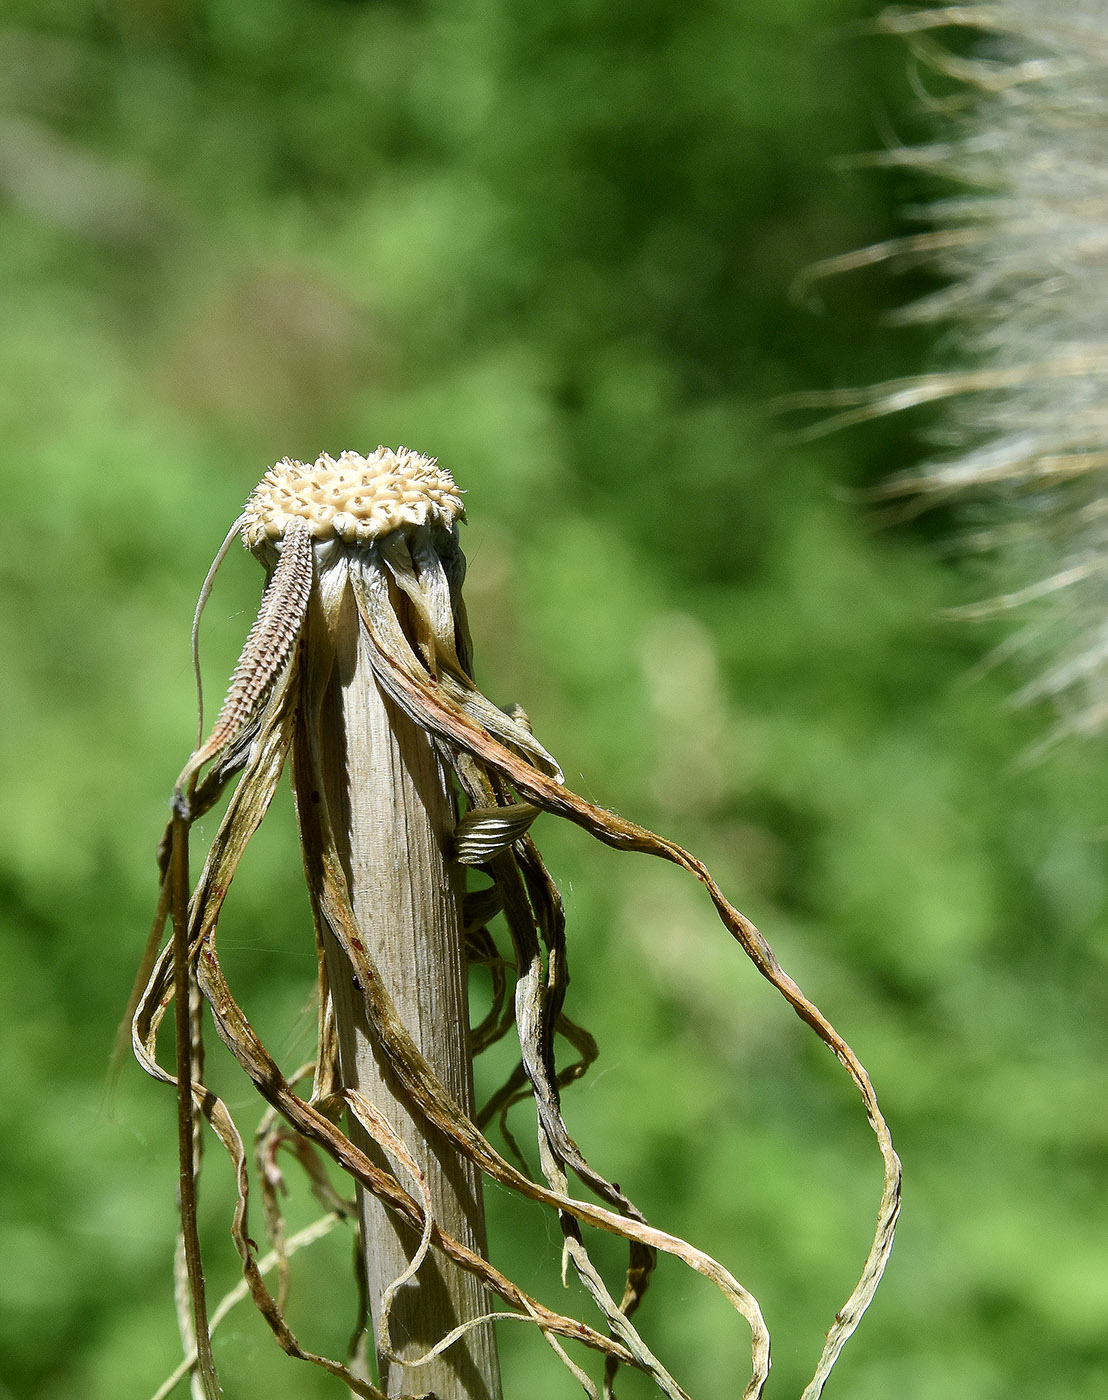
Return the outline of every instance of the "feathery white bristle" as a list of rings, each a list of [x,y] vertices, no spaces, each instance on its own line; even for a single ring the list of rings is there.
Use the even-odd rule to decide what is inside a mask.
[[[959,81],[962,101],[944,105],[939,119],[947,139],[923,149],[891,152],[884,160],[930,170],[966,189],[968,194],[939,200],[923,213],[933,231],[890,246],[882,257],[926,249],[930,262],[950,282],[947,289],[910,307],[903,318],[948,324],[953,356],[965,372],[944,372],[910,381],[909,401],[948,398],[942,429],[947,455],[895,480],[890,490],[993,501],[996,550],[1004,594],[1025,596],[1030,625],[1027,634],[1047,674],[1020,694],[1028,700],[1049,694],[1061,708],[1060,732],[1086,732],[1103,721],[1108,701],[1108,655],[1103,644],[1108,607],[1108,0],[1049,5],[1040,0],[1003,0],[996,4],[886,14],[884,26],[907,36],[922,60]],[[943,53],[934,32],[957,27],[979,30],[970,58]],[[853,416],[871,416],[905,407],[903,383]]]

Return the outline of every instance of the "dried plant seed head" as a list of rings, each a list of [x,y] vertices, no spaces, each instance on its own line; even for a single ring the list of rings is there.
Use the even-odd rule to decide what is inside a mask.
[[[312,465],[286,458],[269,469],[248,500],[243,515],[242,539],[248,549],[259,554],[272,542],[282,539],[293,520],[305,520],[313,539],[364,545],[406,527],[436,526],[448,530],[465,515],[461,495],[450,474],[433,459],[402,447],[394,450],[381,446],[367,456],[346,450],[335,460],[324,452]]]

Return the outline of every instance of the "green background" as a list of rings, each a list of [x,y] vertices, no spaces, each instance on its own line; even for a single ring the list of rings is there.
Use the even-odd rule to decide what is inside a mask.
[[[578,791],[679,839],[702,857],[868,1064],[906,1166],[905,1212],[887,1281],[829,1385],[842,1400],[1102,1397],[1108,1390],[1106,764],[1102,743],[1020,764],[1050,718],[1006,706],[1019,676],[977,666],[1002,632],[939,619],[940,609],[987,593],[988,582],[943,556],[949,520],[879,529],[859,492],[919,458],[918,424],[885,423],[800,447],[767,410],[777,395],[863,383],[926,366],[930,350],[881,315],[920,288],[869,272],[790,292],[807,266],[905,230],[901,208],[927,193],[918,181],[844,159],[922,133],[904,48],[869,31],[873,10],[847,0],[504,3],[500,0],[7,0],[0,32],[0,430],[3,444],[0,879],[0,1396],[44,1400],[143,1398],[173,1366],[174,1102],[129,1063],[113,1096],[107,1058],[155,901],[154,849],[194,728],[188,635],[194,599],[216,545],[269,462],[399,442],[439,456],[467,492],[468,597],[483,688],[499,703],[521,702]],[[534,829],[569,905],[573,1011],[600,1039],[601,1063],[567,1098],[567,1118],[589,1155],[661,1225],[710,1250],[760,1297],[775,1339],[770,1395],[797,1395],[867,1250],[881,1176],[858,1101],[830,1057],[739,958],[696,886],[676,871],[603,849],[545,817]],[[284,1064],[310,1053],[311,933],[286,792],[236,881],[221,935],[232,982]],[[642,1314],[643,1333],[696,1398],[740,1393],[748,1336],[701,1281],[668,1264]],[[340,1387],[284,1356],[245,1307],[216,1338],[229,1397],[327,1396]],[[341,1349],[352,1320],[348,1242],[333,1238],[302,1259],[291,1315],[307,1346]],[[559,1307],[557,1226],[492,1198],[493,1258]],[[214,700],[253,616],[258,566],[235,551],[206,616],[205,665]],[[541,1400],[580,1393],[536,1335],[502,1329],[507,1395]],[[212,1153],[202,1204],[214,1294],[234,1280],[226,1165]],[[249,1124],[252,1091],[213,1054],[215,1083]]]

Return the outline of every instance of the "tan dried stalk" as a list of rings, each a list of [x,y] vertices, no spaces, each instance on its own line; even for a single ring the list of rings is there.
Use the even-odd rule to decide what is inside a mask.
[[[281,464],[265,477],[236,526],[270,571],[268,589],[221,714],[181,776],[167,840],[155,941],[172,911],[175,940],[155,958],[134,1018],[135,1051],[149,1072],[179,1086],[182,1226],[191,1295],[200,1392],[214,1400],[218,1384],[208,1339],[195,1211],[196,1120],[209,1122],[235,1164],[239,1199],[232,1230],[251,1295],[286,1351],[329,1370],[359,1396],[385,1395],[353,1367],[307,1351],[290,1332],[283,1312],[288,1275],[278,1201],[278,1151],[293,1151],[327,1210],[336,1206],[317,1152],[336,1161],[357,1187],[379,1367],[389,1395],[431,1386],[440,1397],[496,1396],[495,1354],[489,1339],[493,1298],[508,1306],[494,1317],[531,1320],[590,1397],[608,1396],[619,1364],[643,1370],[670,1400],[687,1396],[632,1323],[659,1253],[673,1255],[717,1286],[752,1329],[751,1375],[740,1387],[745,1400],[761,1395],[769,1370],[769,1335],[754,1296],[703,1251],[649,1224],[627,1196],[586,1161],[562,1119],[560,1089],[591,1063],[596,1046],[566,1015],[567,951],[562,903],[527,832],[538,810],[567,818],[611,846],[653,854],[685,868],[704,885],[724,925],[757,967],[837,1056],[859,1089],[883,1158],[885,1178],[874,1241],[857,1286],[834,1320],[805,1400],[814,1400],[877,1286],[888,1256],[899,1205],[899,1164],[866,1072],[843,1040],[780,967],[761,934],[729,904],[703,865],[678,846],[575,796],[521,715],[499,711],[474,687],[460,586],[465,569],[455,530],[462,505],[450,478],[430,460],[382,449],[369,456]],[[308,1097],[299,1094],[257,1037],[221,972],[216,945],[217,922],[238,861],[266,811],[290,755],[320,959],[320,1042]],[[557,1212],[567,1258],[599,1313],[605,1332],[532,1299],[482,1257],[481,1175]],[[474,1121],[466,1029],[462,932],[468,956],[490,970],[494,1002],[472,1039],[479,1049],[517,1025],[520,1065],[483,1113],[486,1122],[526,1092],[536,1105],[542,1182],[533,1180],[494,1150]],[[192,990],[204,998],[220,1036],[273,1108],[256,1148],[267,1227],[278,1257],[278,1297],[269,1292],[254,1255],[246,1218],[251,1176],[243,1143],[224,1105],[204,1085]],[[240,777],[186,908],[188,830],[237,773]],[[625,1277],[615,1295],[589,1257],[584,1227],[616,1234],[629,1246]],[[158,1028],[175,997],[179,1008],[176,1076],[156,1062]],[[568,1339],[606,1358],[599,1385],[564,1348]],[[492,883],[462,898],[464,866],[477,867]],[[511,947],[501,954],[488,921],[500,911]],[[579,1057],[559,1068],[554,1050],[562,1036]],[[575,1197],[571,1177],[597,1200]]]
[[[321,821],[329,820],[355,918],[413,1042],[469,1117],[474,1112],[460,870],[445,854],[456,820],[452,790],[430,737],[382,694],[372,669],[353,597],[347,587],[322,633],[335,644],[333,658],[317,655],[310,710],[301,717],[305,742],[294,747],[294,778],[301,829],[319,846]],[[360,983],[338,940],[324,921],[320,932],[337,1036],[342,1087],[356,1092],[382,1114],[424,1174],[431,1211],[441,1228],[476,1253],[486,1254],[480,1171],[452,1150],[451,1143],[414,1112],[390,1070],[367,1017]],[[455,1328],[488,1312],[479,1280],[446,1260],[432,1257],[393,1295],[389,1290],[407,1272],[420,1244],[420,1233],[401,1223],[370,1191],[358,1190],[367,1289],[377,1338],[389,1333],[399,1358],[419,1359]],[[496,1400],[500,1393],[498,1363],[492,1327],[475,1328],[455,1346],[423,1365],[409,1367],[378,1354],[382,1388],[390,1395],[430,1389],[443,1400]],[[349,1133],[353,1142],[387,1167],[379,1148],[355,1120]]]

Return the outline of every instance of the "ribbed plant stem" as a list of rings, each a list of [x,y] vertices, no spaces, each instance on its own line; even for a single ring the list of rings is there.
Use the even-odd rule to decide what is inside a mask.
[[[446,777],[427,735],[380,694],[353,607],[346,608],[336,668],[324,698],[322,717],[325,797],[350,886],[352,906],[361,931],[406,1028],[447,1088],[471,1114],[473,1106],[466,967],[462,933],[460,868],[447,859],[445,846],[455,820]],[[443,1230],[482,1254],[487,1251],[479,1174],[408,1108],[371,1035],[360,990],[339,944],[325,932],[325,956],[336,1018],[342,1078],[381,1110],[425,1171],[436,1220]],[[418,1357],[459,1323],[490,1311],[490,1301],[474,1277],[432,1253],[394,1300],[390,1316],[391,1341],[401,1358]],[[390,1363],[378,1355],[382,1388],[390,1395],[433,1393],[441,1400],[499,1400],[501,1383],[492,1324],[476,1328],[430,1363],[417,1367]],[[419,1241],[415,1233],[359,1187],[366,1271],[375,1337],[379,1335],[381,1293],[407,1266]],[[352,1122],[351,1139],[381,1162],[382,1151]]]

